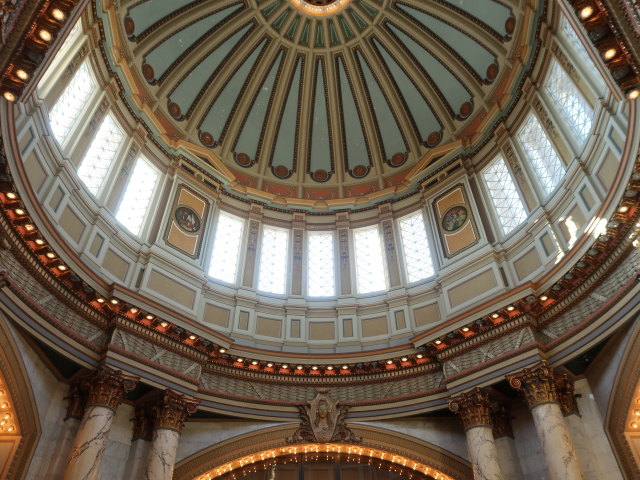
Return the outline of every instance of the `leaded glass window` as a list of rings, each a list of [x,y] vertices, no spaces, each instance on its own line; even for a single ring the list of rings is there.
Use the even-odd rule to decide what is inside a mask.
[[[417,212],[413,214],[402,218],[398,222],[404,256],[407,278],[409,283],[425,279],[434,275],[434,269],[423,216],[421,212]]]
[[[566,17],[563,16],[561,22],[561,30],[562,34],[568,41],[572,50],[577,54],[585,65],[592,69],[596,68],[588,52]]]
[[[555,188],[559,185],[565,172],[563,164],[559,156],[538,119],[534,114],[530,114],[522,128],[518,131],[517,138],[525,154],[529,160],[543,189],[547,195],[551,194]]]
[[[383,255],[379,232],[377,226],[353,231],[356,262],[356,271],[357,287],[358,293],[363,294],[385,290],[387,288]]]
[[[526,219],[527,215],[518,191],[512,177],[506,164],[502,157],[497,157],[489,167],[484,170],[483,177],[496,212],[504,233],[507,234],[512,231]]]
[[[590,133],[592,125],[593,110],[587,101],[569,76],[557,61],[554,61],[549,75],[546,81],[546,88],[560,110],[565,120],[579,140],[580,144],[584,143]]]
[[[221,212],[218,219],[209,271],[209,275],[214,278],[229,283],[235,283],[239,259],[241,242],[242,244],[243,221],[237,218]]]
[[[310,232],[308,235],[308,265],[307,269],[308,295],[316,297],[335,296],[335,278],[334,255],[334,238],[332,232]]]
[[[155,190],[159,176],[157,170],[145,159],[140,156],[137,160],[132,174],[127,185],[116,215],[116,219],[128,230],[135,235],[139,235],[150,206],[150,202]]]
[[[289,233],[285,230],[264,226],[262,234],[262,242],[260,258],[259,272],[258,289],[265,292],[279,294],[286,294],[286,283],[288,248],[288,239]]]
[[[49,113],[49,120],[54,137],[61,146],[64,142],[87,102],[95,89],[95,84],[89,71],[88,63],[83,62]]]
[[[123,141],[123,134],[121,130],[117,125],[112,116],[108,113],[103,120],[85,156],[82,161],[78,170],[78,175],[87,188],[93,195],[97,195],[103,184],[110,168]]]

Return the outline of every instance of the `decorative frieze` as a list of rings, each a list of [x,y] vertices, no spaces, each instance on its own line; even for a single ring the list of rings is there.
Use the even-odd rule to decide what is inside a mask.
[[[546,362],[542,361],[530,368],[526,368],[520,373],[509,375],[507,377],[510,385],[515,389],[523,393],[529,407],[532,408],[540,404],[547,403],[561,403],[562,391],[567,388],[568,379],[566,375],[557,373],[547,366]]]
[[[478,387],[471,391],[452,398],[449,403],[449,409],[460,417],[466,430],[473,427],[480,426],[491,426],[492,423],[491,408],[488,395],[480,390]]]

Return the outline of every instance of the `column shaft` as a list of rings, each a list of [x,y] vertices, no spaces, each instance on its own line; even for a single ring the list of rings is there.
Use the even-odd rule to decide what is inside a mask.
[[[539,440],[542,446],[545,459],[552,480],[584,480],[583,476],[568,428],[559,404],[555,403],[542,403],[534,406],[531,411]]]
[[[468,447],[473,469],[474,480],[502,480],[502,476],[495,443],[491,426],[480,425],[466,429],[466,435]]]
[[[154,432],[152,443],[149,452],[146,470],[144,477],[145,480],[170,480],[172,479],[180,433],[176,430],[164,428],[157,428]]]
[[[150,449],[150,442],[143,439],[138,439],[133,441],[130,449],[124,476],[125,479],[139,479],[143,478]]]
[[[95,405],[86,407],[85,414],[75,439],[71,454],[63,478],[65,480],[94,480],[98,478],[99,469],[108,435],[115,413],[112,409],[103,406]]]

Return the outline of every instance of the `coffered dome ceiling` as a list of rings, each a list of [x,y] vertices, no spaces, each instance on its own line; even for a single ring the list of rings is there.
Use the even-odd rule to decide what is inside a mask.
[[[231,189],[255,196],[303,200],[326,200],[389,195],[410,187],[430,172],[442,167],[442,160],[472,145],[504,110],[505,91],[518,79],[522,62],[514,62],[514,50],[524,55],[514,39],[517,30],[523,38],[531,29],[516,28],[527,14],[498,0],[317,0],[309,2],[302,0],[142,0],[111,13],[107,28],[116,43],[120,38],[129,63],[111,57],[111,63],[122,67],[129,97],[168,151],[180,153],[188,152]]]

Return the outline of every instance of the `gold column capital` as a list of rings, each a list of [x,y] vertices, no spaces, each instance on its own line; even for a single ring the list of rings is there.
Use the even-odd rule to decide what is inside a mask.
[[[492,421],[494,438],[498,438],[507,436],[512,438],[514,437],[511,422],[510,410],[502,403],[500,402],[493,405],[492,412]]]
[[[101,366],[96,372],[86,377],[82,381],[82,389],[88,393],[86,404],[88,406],[102,406],[111,409],[115,411],[122,401],[125,395],[136,387],[139,378],[111,368],[106,366]]]
[[[523,371],[515,374],[507,375],[507,379],[511,387],[519,391],[523,394],[530,409],[540,404],[547,403],[558,403],[562,405],[563,401],[563,394],[568,388],[571,389],[568,385],[572,385],[565,374],[558,373],[548,366],[545,361],[541,361],[532,367],[523,369]]]
[[[466,430],[472,427],[479,426],[492,426],[491,410],[488,395],[477,388],[476,388],[471,391],[452,398],[449,402],[449,409],[460,417]]]
[[[156,429],[169,429],[181,431],[188,416],[196,412],[200,401],[167,389],[159,401],[151,407],[153,412],[154,420],[154,425]]]

